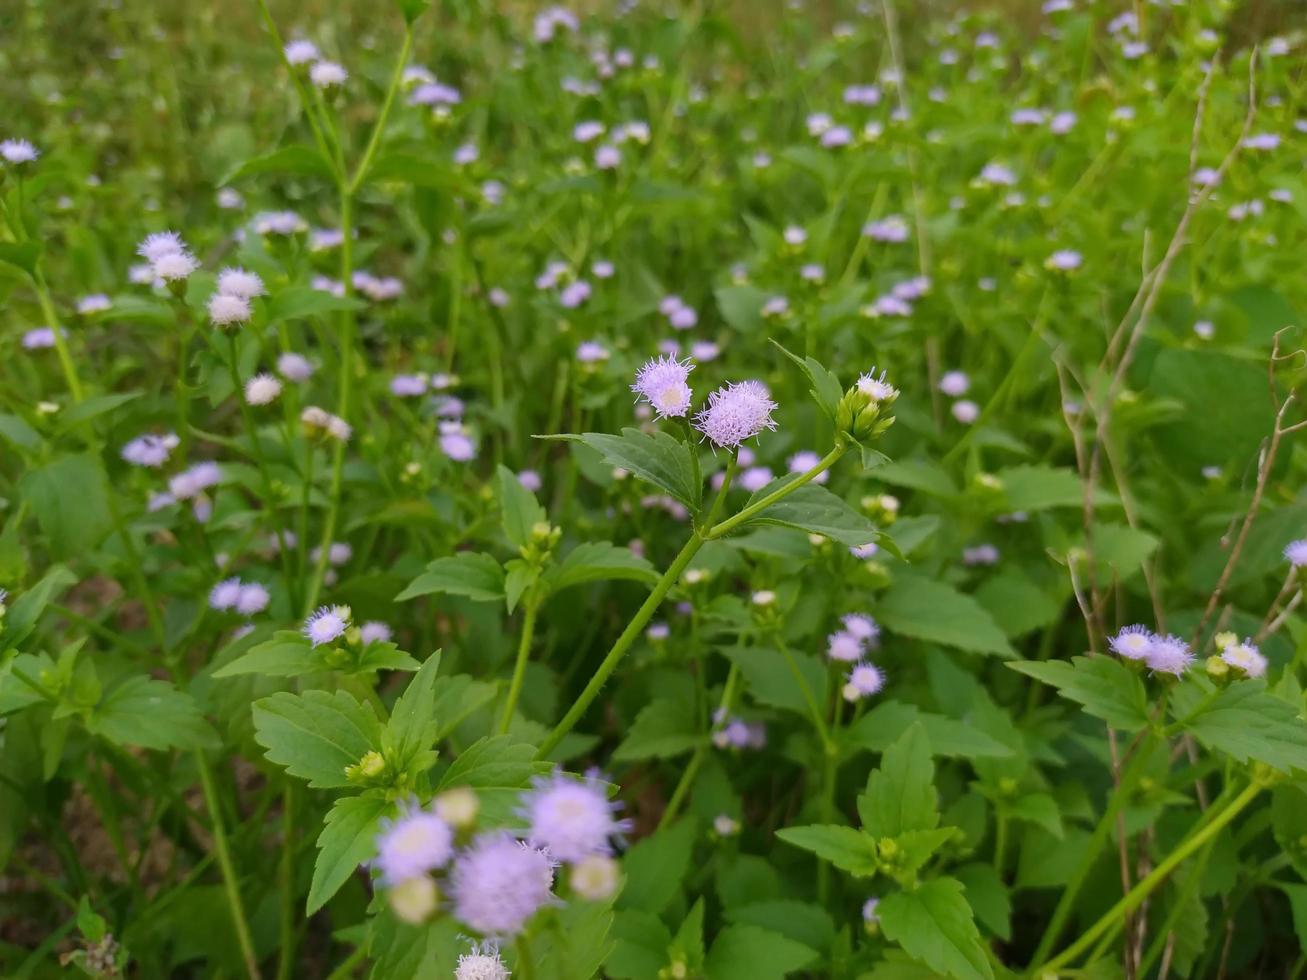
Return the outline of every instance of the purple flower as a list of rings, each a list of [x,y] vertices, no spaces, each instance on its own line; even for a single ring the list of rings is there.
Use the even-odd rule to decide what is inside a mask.
[[[1246,639],[1244,641],[1233,643],[1225,647],[1221,654],[1222,659],[1231,666],[1243,671],[1245,675],[1251,678],[1256,678],[1264,676],[1268,665],[1267,659],[1250,640]]]
[[[1153,672],[1168,673],[1180,677],[1192,663],[1194,658],[1186,642],[1172,634],[1165,637],[1154,637],[1144,660]]]
[[[528,469],[524,469],[518,472],[517,477],[518,481],[524,488],[533,493],[538,492],[542,486],[542,481],[539,473],[534,470]]]
[[[400,374],[393,377],[390,382],[390,392],[397,397],[417,397],[423,395],[427,390],[428,380],[423,374]]]
[[[594,155],[594,163],[597,168],[603,170],[615,169],[621,162],[621,151],[615,146],[605,143],[597,148]]]
[[[206,489],[218,483],[221,478],[221,471],[218,465],[212,462],[201,462],[176,475],[169,480],[169,492],[177,500],[189,499],[200,494]]]
[[[844,662],[855,662],[860,660],[865,652],[863,640],[853,633],[846,630],[842,630],[831,634],[828,638],[827,656],[833,660]]]
[[[270,601],[269,591],[262,585],[258,583],[241,584],[235,604],[235,608],[238,613],[245,616],[252,616],[266,609]]]
[[[510,975],[501,958],[495,944],[473,944],[471,954],[460,954],[454,976],[454,980],[509,980]]]
[[[480,835],[456,860],[449,881],[456,917],[469,927],[485,935],[510,935],[518,933],[536,911],[551,900],[555,864],[548,853],[501,832]]]
[[[819,463],[821,458],[815,451],[803,450],[792,455],[787,461],[787,471],[791,473],[802,473],[811,469]],[[823,484],[829,481],[829,470],[825,470],[815,477],[812,482],[819,484]]]
[[[850,613],[841,618],[846,632],[861,640],[867,647],[874,649],[878,646],[881,629],[874,619],[869,615],[858,613]]]
[[[951,397],[959,397],[967,392],[970,386],[970,380],[964,372],[957,370],[947,371],[941,378],[938,387],[941,392]]]
[[[756,436],[764,429],[775,430],[777,426],[770,414],[779,406],[770,398],[769,390],[761,382],[751,380],[732,384],[710,393],[708,405],[695,418],[695,425],[716,447],[735,448],[748,439]]]
[[[884,219],[866,224],[862,230],[862,235],[876,241],[887,243],[901,243],[907,241],[909,236],[909,228],[906,221],[901,216],[893,215]]]
[[[236,578],[231,578],[218,583],[211,591],[209,597],[209,606],[215,610],[222,611],[233,609],[238,603],[242,587],[240,580]]]
[[[613,851],[609,839],[630,829],[629,821],[617,820],[614,815],[620,804],[608,801],[603,782],[592,773],[582,781],[556,771],[552,776],[535,779],[533,790],[523,795],[520,813],[529,823],[529,839],[532,844],[546,849],[554,858],[571,863],[596,854],[608,855]]]
[[[1064,271],[1072,271],[1079,268],[1083,261],[1082,255],[1074,250],[1064,249],[1053,252],[1045,262],[1045,266],[1051,270]]]
[[[864,922],[870,924],[879,922],[877,911],[880,899],[876,897],[872,897],[867,899],[862,908],[862,915]]]
[[[55,332],[53,328],[47,327],[40,327],[25,332],[21,342],[24,349],[30,350],[45,349],[54,347],[56,342]]]
[[[1146,659],[1152,647],[1155,637],[1152,632],[1142,625],[1135,624],[1123,628],[1113,637],[1108,639],[1109,648],[1118,655],[1124,658],[1132,660],[1142,660]]]
[[[362,624],[360,628],[360,642],[365,646],[378,642],[382,643],[389,642],[392,638],[392,631],[389,625],[380,621],[369,621]]]
[[[973,566],[980,565],[992,565],[998,562],[1000,555],[998,549],[992,544],[984,543],[971,548],[964,549],[962,557],[965,565]]]
[[[848,675],[845,691],[846,700],[857,700],[877,693],[884,687],[885,679],[883,672],[874,665],[865,662],[856,664]]]
[[[456,462],[467,462],[475,458],[476,452],[475,444],[460,423],[442,423],[440,427],[441,431],[439,442],[442,451],[447,457]]]
[[[750,493],[756,492],[771,483],[774,478],[774,474],[770,468],[763,466],[756,466],[744,470],[738,478],[738,483],[741,488]]]
[[[858,559],[865,560],[872,558],[879,550],[878,545],[874,542],[870,542],[860,546],[851,546],[849,550],[851,555]]]
[[[820,135],[820,144],[826,148],[838,148],[848,146],[853,140],[851,129],[843,125],[830,127]]]
[[[609,351],[601,344],[595,341],[586,341],[578,345],[575,356],[578,362],[588,364],[606,361],[609,357]]]
[[[592,289],[589,283],[584,280],[577,280],[564,287],[559,295],[560,305],[567,309],[575,309],[585,302],[591,295]]]
[[[349,625],[349,611],[347,607],[329,607],[323,606],[308,617],[303,628],[304,635],[310,639],[312,646],[333,642],[345,633]]]
[[[1291,542],[1284,548],[1283,555],[1291,564],[1295,568],[1307,566],[1307,539],[1300,539]]]
[[[166,436],[146,434],[129,441],[121,451],[121,457],[127,462],[137,466],[152,468],[160,467],[169,457],[171,450],[179,444],[177,436],[170,434]]]
[[[951,408],[951,413],[956,420],[963,424],[971,424],[975,422],[979,416],[980,412],[979,406],[975,402],[963,399],[954,403]]]
[[[453,856],[453,834],[447,823],[433,813],[423,809],[409,808],[402,811],[395,820],[383,820],[381,832],[377,840],[378,855],[373,865],[380,871],[383,882],[389,886],[426,874],[447,864]]]
[[[693,393],[687,382],[689,373],[694,369],[694,363],[688,359],[680,360],[669,354],[646,362],[637,372],[631,390],[649,403],[660,418],[683,418],[688,412]]]

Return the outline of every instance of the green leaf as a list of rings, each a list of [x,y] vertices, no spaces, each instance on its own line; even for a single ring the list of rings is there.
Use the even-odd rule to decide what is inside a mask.
[[[505,568],[506,573],[504,581],[504,595],[508,614],[512,613],[523,595],[539,578],[541,573],[539,567],[520,559],[513,559],[506,563]]]
[[[157,749],[181,748],[196,749],[218,746],[218,740],[193,698],[167,682],[143,676],[133,676],[122,682],[108,692],[90,713],[86,722],[88,730],[117,744]]]
[[[533,776],[546,774],[553,768],[549,763],[535,761],[535,747],[510,735],[497,735],[479,739],[460,753],[441,778],[437,788],[438,792],[460,786],[470,787],[476,791],[481,805],[480,819],[493,823],[511,819],[519,803],[522,790],[528,786]]]
[[[419,188],[444,189],[454,182],[448,157],[437,157],[431,152],[392,149],[380,152],[365,175],[368,183],[383,183],[390,182],[414,185]],[[484,220],[478,230],[484,230]]]
[[[386,726],[386,737],[397,753],[396,762],[402,770],[422,759],[422,754],[433,748],[439,726],[435,713],[437,704],[435,692],[440,680],[437,676],[441,660],[441,651],[436,651],[424,662],[395,703]],[[425,761],[425,767],[429,767],[434,758],[434,752]]]
[[[14,267],[26,273],[30,276],[35,276],[37,264],[42,254],[42,247],[40,243],[35,241],[19,242],[0,242],[0,262]]]
[[[765,648],[729,648],[722,652],[739,667],[754,699],[766,705],[785,709],[809,717],[810,711],[806,700],[785,657],[781,652]],[[824,663],[816,656],[792,651],[791,656],[818,704],[825,703],[828,672]]]
[[[520,550],[531,542],[533,527],[538,524],[547,523],[545,511],[531,492],[524,487],[513,472],[501,465],[497,469],[497,478],[504,531],[510,542]]]
[[[429,6],[430,0],[394,0],[406,22],[411,25]]]
[[[112,526],[104,471],[99,459],[90,455],[77,455],[59,458],[40,468],[28,471],[19,481],[19,486],[55,556],[59,558],[86,553],[96,546]]]
[[[1148,701],[1141,678],[1120,662],[1111,656],[1075,657],[1070,661],[1024,661],[1007,664],[1011,668],[1057,688],[1060,695],[1082,705],[1089,714],[1102,719],[1115,728],[1127,731],[1136,731],[1148,725]]]
[[[733,922],[758,926],[783,935],[802,944],[818,950],[828,949],[835,937],[835,925],[830,913],[816,903],[791,900],[768,900],[732,907],[725,910],[728,919]]]
[[[993,865],[977,862],[953,869],[953,873],[965,888],[966,897],[980,923],[997,937],[1006,941],[1011,940],[1011,902],[1007,887]]]
[[[59,416],[61,431],[71,431],[75,426],[110,412],[122,405],[141,397],[142,392],[137,391],[95,396],[84,400],[70,407]]]
[[[45,442],[40,434],[34,429],[21,417],[13,414],[0,414],[0,436],[19,449],[32,453],[38,452]]]
[[[350,785],[345,770],[371,751],[381,749],[381,725],[370,705],[361,704],[348,693],[313,690],[300,695],[281,692],[255,702],[253,706],[254,735],[270,761],[282,766],[292,775],[308,780],[309,786],[316,788],[340,788]]]
[[[30,686],[27,681],[19,678],[18,673],[40,685],[43,672],[55,670],[55,664],[47,654],[21,654],[0,665],[0,716],[16,712],[46,699],[41,692]]]
[[[929,881],[912,891],[900,891],[883,898],[877,908],[880,925],[887,939],[899,944],[906,952],[941,973],[959,980],[992,980],[993,973],[960,883],[955,879],[944,877]]]
[[[33,586],[10,600],[4,618],[0,620],[0,651],[15,647],[32,633],[49,603],[78,581],[77,577],[64,565],[55,565]]]
[[[814,399],[826,415],[833,420],[844,391],[837,377],[812,357],[800,358],[772,338],[771,342],[803,371],[812,386],[810,391]]]
[[[884,752],[880,767],[869,775],[865,792],[857,798],[858,811],[866,831],[875,837],[896,837],[906,832],[933,829],[940,823],[934,782],[934,770],[928,738],[923,725],[914,722],[893,745]]]
[[[1015,653],[1003,633],[984,609],[974,598],[964,595],[945,583],[914,575],[899,573],[876,607],[876,617],[890,632],[917,639],[938,643],[971,652],[995,654],[1004,657],[1014,657]]]
[[[463,596],[478,601],[498,601],[504,599],[504,572],[498,561],[486,553],[460,552],[454,555],[437,559],[427,566],[427,570],[416,578],[394,600],[400,602],[423,595],[440,593]]]
[[[858,547],[871,543],[891,545],[875,524],[831,492],[812,482],[800,487],[747,522],[744,526],[773,525],[796,528],[809,533],[817,533],[852,547]],[[747,505],[752,505],[794,478],[792,475],[773,482],[752,495]]]
[[[996,474],[1003,486],[1007,509],[1014,511],[1034,512],[1055,507],[1083,507],[1083,486],[1077,473],[1071,469],[1035,464],[1018,466],[1001,470]],[[1098,502],[1102,503],[1111,499],[1110,495],[1100,493]]]
[[[817,958],[816,952],[807,946],[774,932],[752,925],[731,925],[721,930],[715,939],[706,959],[706,975],[709,980],[780,980],[788,974],[803,968]]]
[[[625,579],[641,581],[653,585],[660,575],[650,562],[632,552],[629,548],[616,546],[608,542],[591,542],[579,545],[573,549],[555,566],[547,574],[547,582],[552,593],[572,586],[602,580]]]
[[[973,725],[941,715],[921,711],[916,706],[894,701],[885,701],[873,708],[841,732],[841,740],[847,748],[883,752],[915,721],[925,729],[932,754],[939,756],[966,758],[1000,757],[1011,755],[1011,750]]]
[[[1065,836],[1060,811],[1055,800],[1048,793],[1033,793],[1004,804],[1004,808],[1010,817],[1027,821],[1041,826],[1059,840]]]
[[[300,144],[292,144],[249,159],[239,165],[218,182],[219,186],[227,185],[247,177],[269,174],[316,177],[334,181],[335,175],[330,163],[315,148]]]
[[[787,843],[811,852],[820,858],[857,877],[869,877],[877,874],[878,864],[875,840],[865,832],[849,827],[837,825],[810,825],[779,829],[775,836]]]
[[[988,611],[995,622],[1008,637],[1018,637],[1050,625],[1056,621],[1061,612],[1062,603],[1054,600],[1041,588],[1017,567],[1009,566],[986,578],[973,596],[981,606]]]
[[[724,320],[734,328],[743,332],[751,332],[763,324],[761,313],[763,307],[773,294],[764,291],[749,285],[733,285],[717,288],[714,295]]]
[[[1171,697],[1171,712],[1179,721],[1180,727],[1190,732],[1207,748],[1225,753],[1240,762],[1259,761],[1281,771],[1307,770],[1307,724],[1298,715],[1298,707],[1266,692],[1264,682],[1252,680],[1237,681],[1216,693],[1208,682],[1192,679],[1174,688]]]
[[[443,678],[436,688],[433,712],[438,724],[435,737],[437,742],[445,738],[465,719],[494,698],[497,688],[495,683],[475,680],[469,675],[461,674]]]
[[[270,299],[268,313],[269,323],[323,315],[334,312],[363,309],[366,304],[355,297],[337,296],[329,292],[305,286],[293,286],[282,290]]]
[[[318,851],[306,905],[306,914],[312,915],[333,896],[363,862],[372,859],[377,853],[376,841],[381,819],[391,811],[392,805],[385,800],[373,797],[347,797],[338,799],[327,815],[324,826],[317,840]]]
[[[634,844],[622,858],[622,865],[626,878],[626,883],[617,901],[618,908],[638,909],[655,914],[660,913],[679,892],[681,882],[689,868],[692,848],[695,836],[695,822],[687,816]]]
[[[610,465],[628,470],[639,478],[658,487],[694,511],[700,504],[702,487],[695,483],[691,451],[685,444],[664,432],[645,433],[633,428],[624,428],[620,436],[595,432],[545,437],[581,443],[598,452]]]
[[[695,748],[704,740],[698,731],[691,703],[684,699],[663,698],[652,702],[642,709],[629,729],[625,738],[612,754],[616,761],[629,761],[651,758],[669,758]]]
[[[276,632],[271,639],[256,645],[240,656],[213,672],[215,679],[252,674],[273,677],[292,677],[324,670],[326,666],[308,639],[301,632],[282,630]]]

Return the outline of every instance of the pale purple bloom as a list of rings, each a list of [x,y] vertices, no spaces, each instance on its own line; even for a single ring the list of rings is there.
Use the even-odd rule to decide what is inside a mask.
[[[270,601],[269,591],[262,585],[258,583],[242,583],[235,604],[236,611],[245,616],[252,616],[266,609]]]
[[[456,397],[447,395],[440,395],[433,399],[432,403],[435,414],[439,417],[449,419],[461,419],[465,411],[465,406],[462,400]]]
[[[860,698],[876,694],[884,687],[885,679],[883,672],[873,664],[863,662],[855,665],[848,675],[847,684]]]
[[[864,922],[870,924],[879,922],[879,918],[877,911],[880,899],[876,897],[872,897],[867,899],[862,908],[862,915]]]
[[[286,352],[279,356],[277,362],[277,371],[289,381],[300,383],[307,381],[311,376],[314,370],[312,364],[302,355],[292,352]]]
[[[0,142],[0,157],[8,163],[16,165],[33,162],[40,156],[39,152],[33,144],[24,139],[6,139]]]
[[[252,311],[249,300],[242,297],[216,292],[209,299],[207,308],[211,322],[216,326],[223,328],[247,322],[252,316]]]
[[[417,397],[426,393],[428,385],[427,376],[419,374],[399,374],[392,378],[389,385],[391,393],[398,397]]]
[[[1074,112],[1067,111],[1063,111],[1055,114],[1051,119],[1049,124],[1049,128],[1052,133],[1056,135],[1064,135],[1074,128],[1078,118]]]
[[[1019,108],[1011,113],[1010,121],[1015,125],[1021,126],[1030,125],[1042,125],[1048,115],[1044,110],[1036,108]]]
[[[830,659],[842,662],[855,662],[861,660],[865,651],[863,639],[846,630],[842,630],[831,634],[828,638],[827,655]]]
[[[281,394],[282,384],[274,375],[267,373],[261,373],[256,375],[247,382],[244,389],[245,399],[248,404],[258,406],[269,404]]]
[[[207,461],[195,464],[186,470],[172,477],[169,481],[169,491],[176,500],[188,499],[198,495],[221,480],[221,470],[216,463]]]
[[[710,393],[708,405],[695,417],[695,426],[718,447],[735,448],[748,439],[756,436],[764,429],[776,430],[776,424],[770,415],[778,406],[770,397],[768,389],[761,382],[751,380],[728,385]]]
[[[875,403],[891,401],[897,397],[899,391],[887,382],[887,373],[883,370],[878,378],[875,373],[875,366],[871,370],[861,375],[856,382],[857,389]]]
[[[219,207],[225,210],[234,210],[242,208],[245,202],[243,197],[239,192],[232,188],[221,188],[216,195],[216,200]]]
[[[80,299],[77,304],[77,312],[82,315],[91,315],[109,310],[112,306],[112,300],[105,294],[91,294]]]
[[[763,317],[777,317],[785,315],[789,310],[789,306],[788,299],[784,296],[771,296],[763,305],[760,312]]]
[[[695,368],[691,359],[679,360],[673,356],[664,356],[646,362],[637,372],[631,390],[649,403],[660,418],[683,418],[689,409],[693,393],[688,385],[688,375]]]
[[[965,425],[973,424],[980,416],[980,407],[973,401],[962,399],[954,403],[950,410],[955,420]]]
[[[533,782],[533,789],[522,796],[522,807],[519,813],[529,824],[528,838],[532,844],[546,849],[551,856],[562,861],[571,863],[596,854],[612,854],[611,838],[629,830],[629,822],[614,817],[619,805],[609,801],[602,781],[592,774],[581,780],[557,772],[549,777],[537,777]]]
[[[744,490],[751,493],[758,491],[773,481],[774,475],[770,468],[763,466],[755,466],[743,470],[738,477],[738,485]]]
[[[143,467],[158,468],[168,460],[171,450],[179,444],[178,438],[172,434],[165,436],[146,434],[129,441],[121,450],[121,457],[130,464]]]
[[[689,329],[697,325],[698,319],[696,311],[692,308],[688,306],[681,306],[672,312],[668,318],[671,327],[678,330],[684,330]]]
[[[406,880],[424,875],[449,863],[454,854],[453,832],[447,823],[430,811],[417,808],[404,808],[395,820],[383,820],[377,842],[378,855],[373,864],[379,870],[383,883],[392,887]]]
[[[1186,642],[1172,634],[1165,637],[1155,636],[1150,645],[1145,660],[1149,668],[1155,673],[1166,673],[1181,676],[1192,663],[1194,658]]]
[[[304,624],[303,632],[314,647],[326,643],[330,643],[341,637],[349,627],[348,610],[344,607],[329,607],[323,606],[310,615]]]
[[[607,361],[610,355],[608,350],[601,344],[595,341],[586,341],[577,346],[575,355],[578,362],[587,364]]]
[[[807,239],[807,234],[805,230],[800,227],[791,225],[786,227],[783,232],[783,238],[786,243],[793,247],[798,247],[803,245]]]
[[[573,139],[578,142],[585,143],[592,142],[605,132],[605,125],[601,122],[591,120],[578,123],[573,130]]]
[[[772,158],[770,154],[764,151],[757,151],[752,158],[752,163],[755,169],[765,169],[770,166],[772,162]]]
[[[465,429],[458,423],[442,423],[439,439],[440,448],[447,457],[456,462],[466,462],[475,458],[476,452],[475,445]]]
[[[1251,678],[1258,678],[1265,675],[1268,664],[1267,658],[1261,653],[1258,647],[1246,638],[1244,641],[1228,645],[1221,653],[1221,657],[1226,663],[1243,671],[1245,675]]]
[[[338,63],[326,60],[321,60],[316,62],[310,67],[309,76],[313,84],[319,88],[326,89],[343,85],[348,79],[349,75],[345,68]]]
[[[307,224],[297,213],[290,211],[277,211],[275,212],[263,212],[255,216],[253,224],[255,232],[261,235],[273,235],[288,236],[303,232],[309,228]]]
[[[1141,57],[1149,51],[1149,46],[1146,42],[1137,40],[1124,42],[1121,46],[1121,52],[1124,58],[1128,60],[1135,60]]]
[[[473,143],[465,143],[456,148],[453,157],[454,163],[460,166],[466,166],[476,161],[479,157],[479,151],[477,146]]]
[[[621,152],[617,147],[610,144],[604,144],[597,148],[594,155],[594,163],[597,168],[603,170],[615,169],[621,162]]]
[[[21,343],[23,348],[29,350],[47,349],[55,346],[56,340],[54,329],[49,327],[40,327],[24,332]]]
[[[909,227],[906,221],[900,216],[894,215],[881,220],[869,223],[862,228],[862,235],[876,241],[887,243],[901,243],[907,241],[909,237]]]
[[[140,244],[137,249],[137,254],[152,264],[165,255],[186,251],[185,244],[177,233],[169,231],[150,233]]]
[[[1283,555],[1290,563],[1295,568],[1307,566],[1307,539],[1300,539],[1291,542],[1284,547]]]
[[[878,644],[881,630],[880,626],[871,616],[860,613],[850,613],[842,617],[842,621],[845,631],[862,641],[870,648],[875,649]]]
[[[554,862],[548,852],[532,847],[501,832],[481,834],[457,857],[449,881],[455,916],[467,926],[485,935],[512,935],[518,933],[537,910],[552,900]]]
[[[817,263],[807,263],[800,267],[800,274],[803,279],[810,282],[819,283],[823,281],[825,277],[825,271],[823,266]]]
[[[647,638],[654,642],[666,640],[670,635],[670,628],[668,624],[664,622],[655,622],[650,624],[646,631]]]
[[[237,267],[223,269],[220,273],[217,280],[217,290],[221,293],[248,299],[266,294],[266,290],[260,277],[255,273]]]
[[[826,148],[838,148],[848,146],[853,140],[852,132],[847,126],[833,126],[825,131],[820,135],[820,144]]]
[[[612,277],[615,271],[614,263],[606,260],[595,260],[591,266],[591,271],[595,278],[604,280]]]
[[[509,980],[510,975],[500,956],[498,949],[493,943],[484,945],[473,943],[471,954],[460,954],[454,976],[454,980]]]
[[[992,186],[1015,186],[1017,179],[1013,171],[1004,165],[996,162],[990,162],[983,167],[978,178],[978,182]]]
[[[1203,320],[1194,323],[1193,328],[1193,332],[1201,339],[1207,340],[1212,338],[1215,333],[1215,326],[1211,321]]]
[[[360,628],[360,642],[365,646],[375,643],[385,643],[391,641],[393,633],[389,625],[380,621],[369,621],[362,624]]]
[[[960,397],[968,392],[970,385],[970,379],[964,372],[957,370],[952,370],[945,373],[940,379],[938,387],[941,392],[951,397]]]
[[[1270,151],[1276,149],[1280,143],[1280,135],[1272,133],[1259,133],[1246,137],[1241,144],[1245,148],[1258,151]]]
[[[870,542],[866,544],[858,546],[851,546],[849,550],[851,555],[858,559],[865,560],[872,558],[879,550],[878,544],[874,542]]]
[[[518,472],[517,477],[519,482],[524,488],[533,493],[538,492],[542,487],[542,481],[539,473],[534,470],[528,469],[524,469]]]
[[[214,586],[209,595],[209,606],[215,610],[222,611],[233,609],[239,601],[242,585],[239,579],[231,578],[221,582]]]
[[[569,32],[574,33],[579,29],[579,22],[575,14],[566,8],[559,6],[551,6],[538,13],[535,17],[533,25],[533,31],[536,41],[543,44],[552,41],[560,28],[564,29]]]
[[[434,81],[418,85],[410,95],[408,100],[411,105],[442,106],[455,105],[461,103],[461,92],[456,88],[438,81]]]
[[[1071,271],[1079,268],[1084,260],[1079,252],[1067,249],[1054,251],[1045,262],[1047,268],[1060,271]]]
[[[319,56],[319,50],[313,42],[303,39],[296,39],[287,43],[284,48],[284,56],[290,65],[300,65],[315,61]]]
[[[874,303],[863,309],[866,314],[874,317],[885,316],[895,316],[906,317],[912,314],[912,307],[910,303],[892,295],[884,295],[876,299]]]
[[[986,566],[996,564],[1000,556],[998,549],[993,544],[984,543],[973,547],[964,549],[962,556],[964,564],[971,566],[982,565]]]
[[[806,121],[806,125],[809,135],[814,136],[819,136],[826,132],[833,124],[831,117],[825,113],[814,113],[807,116]]]
[[[199,268],[199,262],[187,251],[175,251],[161,256],[153,262],[150,268],[153,277],[164,282],[180,282],[186,279]]]
[[[559,304],[566,309],[575,309],[584,303],[592,295],[592,288],[589,283],[584,280],[577,280],[564,287],[559,294]]]
[[[1153,633],[1141,624],[1134,624],[1121,629],[1115,636],[1108,639],[1109,648],[1118,655],[1124,658],[1132,660],[1142,660],[1146,659],[1156,638]]]
[[[338,297],[343,297],[345,294],[345,288],[343,283],[330,277],[323,275],[314,275],[311,280],[311,287],[316,291],[329,293]]]
[[[787,461],[787,472],[792,473],[803,473],[811,469],[819,463],[821,458],[818,453],[808,450],[803,450],[791,455]],[[829,481],[829,470],[824,470],[811,481],[818,484],[823,484]]]
[[[843,98],[845,104],[868,106],[874,106],[880,103],[882,96],[880,88],[874,85],[853,85],[845,88]]]

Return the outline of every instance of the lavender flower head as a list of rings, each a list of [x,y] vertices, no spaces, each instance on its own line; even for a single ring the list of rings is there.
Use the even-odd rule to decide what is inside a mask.
[[[952,370],[945,373],[939,381],[938,388],[942,393],[951,397],[959,397],[967,393],[970,386],[970,379],[965,373],[959,370]]]
[[[649,403],[660,418],[684,418],[688,412],[692,397],[692,391],[687,383],[688,375],[695,367],[690,359],[680,360],[670,354],[647,361],[637,372],[631,390]]]
[[[388,642],[392,639],[393,633],[389,625],[380,621],[369,621],[362,624],[360,628],[360,642],[365,646],[379,642]]]
[[[473,944],[470,953],[460,955],[453,980],[509,980],[510,974],[499,955],[498,949],[492,944]]]
[[[1257,678],[1265,675],[1268,664],[1267,659],[1248,638],[1243,641],[1231,644],[1225,647],[1221,654],[1221,658],[1228,664],[1243,671],[1245,675],[1251,678]]]
[[[34,145],[25,139],[6,139],[0,142],[0,158],[11,164],[20,164],[33,162],[41,155]]]
[[[695,426],[715,445],[722,448],[735,448],[748,439],[759,435],[763,429],[775,430],[777,426],[770,414],[779,406],[770,398],[769,390],[761,382],[751,380],[732,384],[710,393],[708,405],[695,418]]]
[[[172,449],[180,443],[177,436],[173,434],[162,436],[146,434],[129,441],[121,451],[122,459],[133,465],[151,468],[160,467],[168,458]]]
[[[240,588],[235,604],[235,610],[240,614],[246,616],[252,616],[265,610],[270,603],[270,596],[266,587],[258,583],[243,583]]]
[[[1145,659],[1148,666],[1154,673],[1166,673],[1178,676],[1182,675],[1195,659],[1186,642],[1172,634],[1165,637],[1154,637]]]
[[[1110,649],[1121,657],[1132,660],[1146,660],[1156,638],[1152,632],[1142,625],[1136,624],[1122,628],[1116,636],[1109,638],[1108,643]]]
[[[553,857],[571,864],[594,854],[608,855],[612,853],[610,838],[629,830],[629,821],[616,819],[614,815],[620,805],[608,800],[603,784],[592,772],[582,782],[558,771],[551,776],[535,779],[533,790],[523,795],[521,814],[529,823],[529,839],[534,845],[546,848]]]
[[[855,665],[849,673],[843,693],[846,700],[855,701],[875,694],[884,688],[885,680],[883,672],[874,665],[864,662]]]
[[[396,819],[382,821],[382,830],[377,840],[378,855],[374,862],[385,884],[392,886],[409,879],[424,875],[447,864],[453,856],[453,832],[447,823],[432,812],[414,807],[409,807],[402,810]]]
[[[828,638],[827,654],[830,659],[850,663],[859,661],[865,652],[863,639],[848,630],[842,630],[831,634]]]
[[[332,607],[323,606],[310,615],[304,624],[303,632],[314,647],[326,643],[330,643],[341,637],[349,627],[349,608],[340,606]]]
[[[879,625],[871,616],[860,613],[850,613],[842,617],[842,623],[845,631],[862,641],[870,648],[874,649],[878,646],[881,629]]]
[[[551,900],[555,862],[547,852],[517,840],[505,833],[481,834],[456,860],[449,881],[456,917],[469,927],[485,935],[512,935],[518,933],[536,911]]]
[[[819,463],[821,458],[818,453],[810,450],[801,450],[787,459],[787,471],[791,473],[803,473],[813,468]],[[829,470],[824,470],[811,481],[818,484],[825,484],[829,479]]]
[[[1297,568],[1307,566],[1307,539],[1300,539],[1290,542],[1284,549],[1283,554],[1293,567]]]
[[[224,611],[235,607],[239,599],[242,586],[240,580],[236,578],[231,578],[218,583],[211,591],[209,597],[209,606],[215,610]]]
[[[882,402],[893,401],[898,395],[898,390],[888,383],[886,379],[886,372],[882,371],[879,377],[875,377],[875,367],[871,371],[861,375],[856,383],[858,389],[874,402]]]

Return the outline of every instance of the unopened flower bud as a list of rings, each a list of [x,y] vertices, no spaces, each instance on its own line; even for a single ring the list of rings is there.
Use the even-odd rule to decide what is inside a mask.
[[[475,791],[468,787],[458,787],[439,794],[434,801],[435,814],[456,830],[468,829],[474,825],[478,816],[480,803]]]
[[[601,901],[608,898],[615,893],[620,880],[620,870],[617,861],[607,855],[590,855],[575,864],[572,868],[569,880],[573,891],[583,898],[593,901]]]
[[[410,924],[419,924],[425,921],[435,910],[438,900],[438,892],[435,881],[426,875],[421,875],[403,881],[388,890],[387,897],[390,905],[396,916],[403,921]]]

